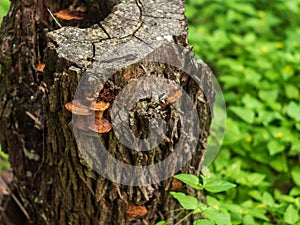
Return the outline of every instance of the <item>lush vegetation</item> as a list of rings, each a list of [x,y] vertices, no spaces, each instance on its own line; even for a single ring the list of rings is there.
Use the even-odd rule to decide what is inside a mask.
[[[220,194],[208,193],[207,198],[207,205],[216,209],[230,217],[230,222],[211,221],[203,212],[207,221],[194,224],[258,224],[300,224],[300,108],[299,100],[300,80],[300,0],[275,1],[261,0],[252,1],[220,0],[216,1],[200,0],[186,0],[186,12],[189,22],[189,39],[197,54],[212,67],[221,85],[226,102],[228,116],[226,133],[220,153],[209,169],[217,177],[234,183],[238,186]]]
[[[0,23],[1,23],[3,16],[6,15],[6,14],[9,8],[10,4],[11,3],[7,0],[0,0]]]

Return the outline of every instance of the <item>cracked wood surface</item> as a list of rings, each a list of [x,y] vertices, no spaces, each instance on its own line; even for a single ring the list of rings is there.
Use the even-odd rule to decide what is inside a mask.
[[[26,19],[33,9],[39,10],[40,16],[45,17],[41,12],[42,2],[29,5],[17,2],[28,11],[22,13],[12,6],[10,17],[16,17],[13,26],[9,28],[9,21],[3,21],[7,28],[3,27],[1,34],[4,38],[1,45],[6,51],[0,55],[3,71],[7,74],[0,83],[0,97],[1,131],[3,135],[0,139],[2,147],[10,153],[12,165],[18,180],[16,189],[23,203],[32,217],[28,224],[153,224],[157,221],[174,217],[178,204],[168,193],[172,188],[172,179],[155,184],[138,187],[119,185],[103,178],[90,169],[92,165],[97,167],[95,152],[81,152],[78,148],[88,149],[89,145],[96,146],[95,142],[86,143],[87,146],[77,146],[70,126],[71,114],[64,109],[64,104],[73,99],[78,84],[85,74],[92,74],[100,84],[108,72],[114,74],[108,81],[104,91],[101,95],[103,99],[112,103],[118,92],[132,80],[152,75],[169,79],[180,86],[190,95],[198,110],[201,128],[197,148],[194,153],[193,158],[181,171],[198,175],[203,152],[205,151],[211,118],[211,110],[209,106],[214,100],[214,93],[211,82],[211,70],[203,63],[191,65],[194,59],[189,53],[190,48],[187,44],[187,27],[182,0],[123,0],[121,1],[107,1],[106,4],[113,7],[104,20],[86,28],[66,27],[50,31],[47,35],[37,35],[32,39],[25,39],[40,27],[37,26],[13,35],[20,41],[19,48],[13,51],[6,49],[7,42],[11,46],[14,39],[8,31],[11,29],[20,30],[18,17],[22,17],[24,23],[33,19]],[[113,131],[100,137],[109,153],[118,159],[133,165],[153,164],[163,159],[172,152],[180,132],[178,127],[179,121],[171,109],[158,115],[167,119],[168,126],[172,131],[168,138],[172,139],[173,143],[166,140],[154,151],[141,154],[120,144]],[[146,108],[142,100],[134,109],[130,119],[136,126],[131,128],[139,138],[144,135],[147,118],[152,112],[151,107]],[[35,72],[30,66],[39,60],[45,61],[46,65],[43,75],[46,88],[41,90]],[[151,62],[151,58],[156,59],[159,54],[179,56],[174,66],[161,63]],[[34,122],[22,114],[27,111],[38,117],[44,126],[43,130],[34,129]],[[190,77],[183,79],[187,75],[175,66],[179,65],[189,73],[198,74],[195,81]],[[176,48],[164,48],[171,43],[185,47],[187,51],[182,53]],[[62,9],[69,4],[65,3],[53,3],[53,8]],[[90,0],[86,7],[100,6],[102,3]],[[134,206],[138,206],[137,211],[143,211],[142,215],[134,215]],[[31,56],[24,65],[23,60],[27,55]],[[110,120],[110,109],[105,117]],[[193,193],[191,189],[185,187],[186,192]],[[199,85],[206,89],[207,97]],[[184,224],[192,224],[191,218]],[[16,66],[11,66],[17,58]],[[87,12],[94,12],[89,7]],[[22,88],[25,84],[29,88]],[[175,220],[169,224],[176,224]],[[31,54],[33,48],[35,53]]]

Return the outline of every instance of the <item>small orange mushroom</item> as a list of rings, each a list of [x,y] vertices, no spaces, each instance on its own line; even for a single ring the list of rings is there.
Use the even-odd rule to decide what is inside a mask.
[[[74,126],[79,129],[84,130],[88,130],[93,131],[97,133],[105,133],[109,132],[112,128],[112,127],[111,123],[107,120],[103,118],[103,114],[106,109],[110,106],[110,103],[101,101],[99,102],[92,102],[90,106],[83,105],[80,101],[76,100],[71,101],[73,102],[69,102],[65,104],[65,108],[73,114],[78,116],[74,122]],[[94,113],[91,111],[95,111],[95,122],[91,124],[91,118],[85,117],[82,116],[90,116]]]
[[[100,102],[92,102],[90,108],[90,110],[98,111],[102,111],[104,112],[110,105],[110,103],[108,102],[98,101]]]
[[[180,191],[183,187],[183,183],[177,179],[175,177],[172,182],[171,191]]]
[[[77,115],[73,125],[77,128],[83,130],[87,130],[87,124],[86,126],[87,118],[82,116],[88,116],[92,115],[92,112],[90,111],[88,106],[84,105],[79,101],[78,100],[74,100],[71,102],[69,102],[65,104],[65,108],[69,111],[73,113],[71,114]]]
[[[39,63],[37,66],[37,71],[42,73],[43,72],[45,67],[45,63]]]
[[[126,211],[127,216],[129,221],[131,221],[137,219],[139,217],[141,217],[147,214],[147,212],[148,212],[146,207],[144,206],[137,206],[133,204],[129,204],[129,205]]]
[[[90,111],[88,106],[84,105],[79,101],[78,100],[74,100],[71,102],[69,102],[65,104],[65,108],[69,111],[73,113],[71,114],[80,115],[92,115],[92,112]]]
[[[94,124],[93,125],[89,125],[88,128],[89,130],[99,133],[105,133],[109,132],[112,128],[112,127],[111,123],[107,120],[103,118],[99,119],[96,119]]]
[[[112,127],[111,123],[107,120],[103,118],[103,114],[105,110],[109,108],[110,104],[111,103],[100,101],[98,102],[92,102],[90,108],[88,109],[95,111],[95,123],[89,126],[88,129],[98,133],[106,133],[110,131]]]

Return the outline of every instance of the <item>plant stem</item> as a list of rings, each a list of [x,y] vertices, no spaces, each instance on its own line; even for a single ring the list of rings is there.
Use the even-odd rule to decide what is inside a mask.
[[[180,223],[187,219],[190,215],[192,215],[193,212],[191,212],[188,214],[174,225],[177,225],[182,224]]]

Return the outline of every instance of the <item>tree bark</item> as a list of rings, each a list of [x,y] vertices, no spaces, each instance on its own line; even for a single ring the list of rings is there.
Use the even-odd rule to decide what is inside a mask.
[[[175,212],[180,206],[169,194],[170,190],[179,190],[174,185],[174,179],[162,176],[167,169],[172,174],[178,171],[198,175],[206,145],[212,114],[212,106],[214,99],[210,69],[202,62],[196,62],[190,52],[191,48],[187,42],[187,27],[182,0],[170,0],[74,1],[17,1],[12,2],[8,15],[4,18],[1,30],[1,46],[0,61],[3,66],[0,84],[0,142],[3,150],[7,151],[15,177],[13,188],[28,215],[13,207],[13,201],[8,199],[4,224],[104,224],[151,224],[174,217]],[[153,147],[151,151],[136,151],[133,146],[128,146],[120,141],[120,133],[127,136],[127,128],[116,122],[112,130],[102,134],[80,129],[74,124],[79,118],[65,109],[65,104],[75,99],[83,102],[92,97],[110,103],[110,107],[104,112],[104,118],[113,123],[114,118],[123,118],[121,105],[117,105],[119,94],[123,91],[132,98],[122,98],[127,104],[132,105],[127,116],[134,138],[141,140],[147,146],[157,141],[159,145]],[[172,163],[163,165],[153,174],[149,174],[149,181],[142,180],[144,170],[137,171],[119,170],[98,152],[99,149],[104,149],[119,162],[141,168],[156,164],[173,154]],[[172,102],[171,95],[175,93],[174,85],[180,87],[177,91],[189,96],[197,113],[197,118],[189,117],[182,119],[177,107],[184,99],[184,95]],[[160,140],[150,138],[149,126],[151,119],[159,117],[165,120],[166,132]],[[47,9],[53,13],[67,8],[70,14],[79,13],[84,15],[83,19],[69,21],[59,20],[55,21]],[[160,99],[147,95],[143,98],[143,90],[157,89],[157,84],[167,85],[161,80],[170,81],[170,86],[164,86],[165,96]],[[197,131],[191,126],[185,131],[183,121],[189,124],[199,123]],[[198,195],[186,186],[181,190]],[[86,125],[93,115],[85,118]],[[184,224],[192,224],[192,220],[188,219]],[[181,217],[169,223],[175,224]],[[188,142],[179,141],[185,137]],[[17,214],[8,210],[14,208]],[[44,63],[46,68],[39,69]],[[21,215],[17,219],[14,215]]]

